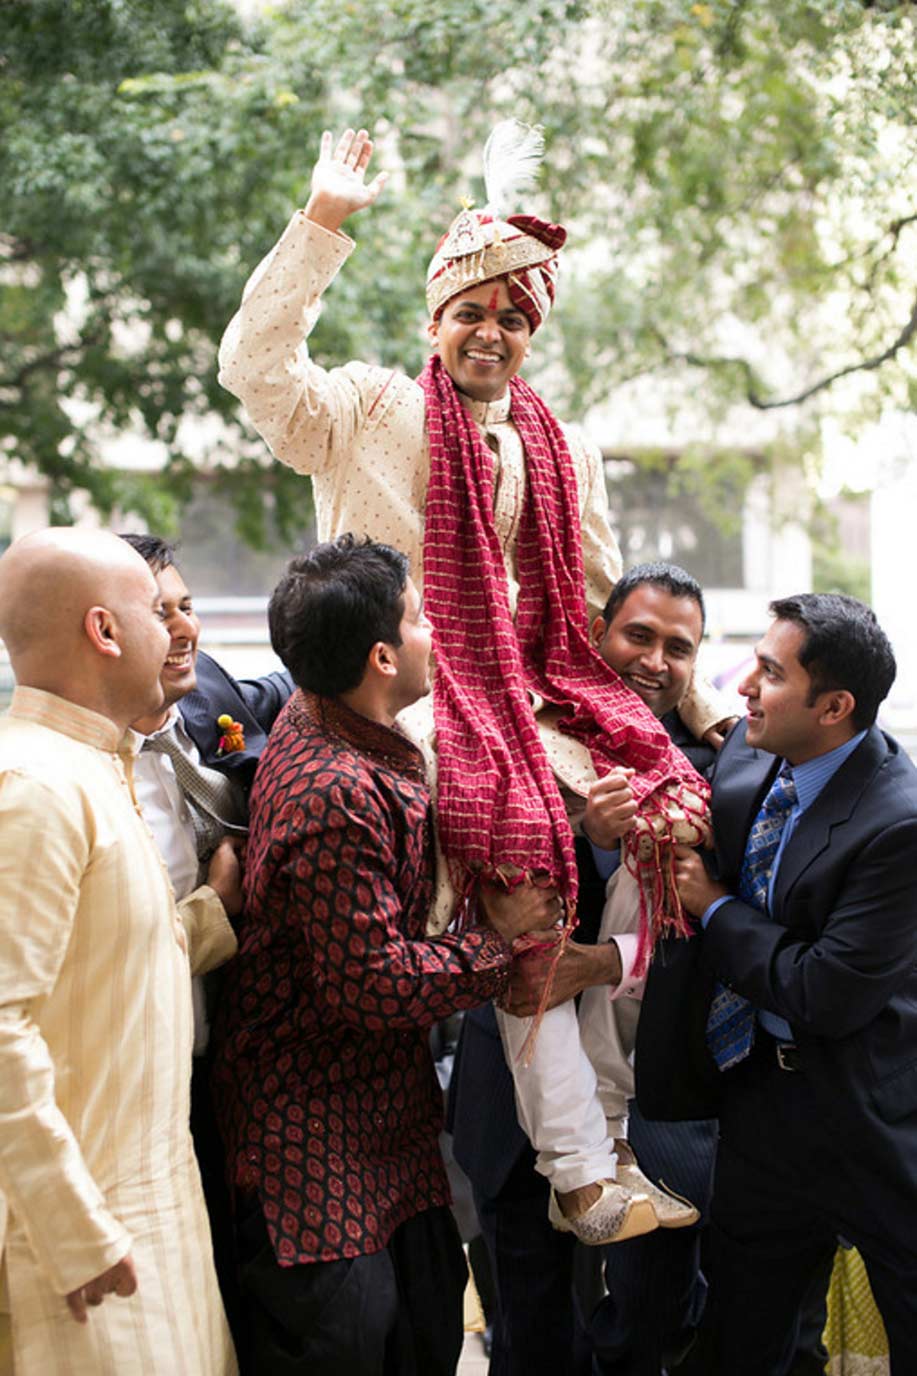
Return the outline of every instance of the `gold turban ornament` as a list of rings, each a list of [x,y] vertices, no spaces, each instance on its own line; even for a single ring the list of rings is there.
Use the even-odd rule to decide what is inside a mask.
[[[544,150],[542,131],[511,119],[495,125],[482,153],[487,205],[479,212],[467,206],[459,213],[439,243],[427,271],[426,298],[432,320],[436,319],[448,301],[464,290],[500,277],[506,280],[512,303],[526,314],[533,333],[547,316],[554,299],[558,252],[566,240],[566,230],[529,214],[507,214],[519,194],[533,187]]]

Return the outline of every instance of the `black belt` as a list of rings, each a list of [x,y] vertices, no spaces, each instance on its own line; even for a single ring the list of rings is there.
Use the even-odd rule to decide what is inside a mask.
[[[757,1027],[752,1050],[752,1056],[761,1067],[773,1068],[776,1061],[776,1068],[785,1072],[798,1072],[804,1070],[800,1049],[796,1043],[784,1041],[776,1037],[759,1024]]]

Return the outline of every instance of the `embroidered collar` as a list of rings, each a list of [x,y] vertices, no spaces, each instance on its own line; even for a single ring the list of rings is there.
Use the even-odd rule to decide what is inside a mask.
[[[123,734],[118,726],[108,718],[94,711],[41,689],[24,686],[16,686],[8,714],[12,717],[33,722],[59,732],[73,739],[108,753],[117,753]]]
[[[425,771],[421,751],[397,728],[390,728],[353,711],[338,699],[326,697],[297,689],[290,701],[289,716],[299,730],[315,728],[341,738],[354,749],[399,772],[425,779]]]
[[[457,390],[457,394],[462,404],[482,428],[486,430],[494,425],[509,421],[511,405],[511,392],[508,387],[503,397],[489,402],[476,400]]]

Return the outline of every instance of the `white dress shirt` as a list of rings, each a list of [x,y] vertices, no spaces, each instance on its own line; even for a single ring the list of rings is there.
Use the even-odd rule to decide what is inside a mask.
[[[158,751],[143,751],[142,746],[147,737],[129,730],[128,738],[134,758],[134,787],[143,817],[150,829],[165,863],[178,901],[185,899],[199,886],[200,867],[196,851],[192,818],[169,757]],[[210,1033],[202,976],[192,979],[192,1002],[194,1018],[193,1055],[200,1056],[206,1051]],[[173,704],[166,722],[158,731],[150,733],[151,738],[171,733],[184,753],[196,764],[201,763],[198,749],[185,730],[178,708]]]

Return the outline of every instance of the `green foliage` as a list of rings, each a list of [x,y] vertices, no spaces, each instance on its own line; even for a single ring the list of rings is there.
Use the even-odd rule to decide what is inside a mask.
[[[731,0],[689,6],[669,0],[640,0],[623,8],[611,0],[595,6],[592,31],[593,100],[581,100],[576,126],[568,126],[566,96],[552,106],[552,159],[560,142],[570,149],[563,199],[577,208],[577,229],[588,245],[574,295],[561,306],[574,402],[585,406],[630,377],[651,372],[675,379],[686,401],[702,387],[709,416],[717,417],[738,404],[761,410],[781,406],[812,389],[824,402],[822,383],[835,372],[863,367],[888,351],[908,325],[917,302],[917,84],[913,5],[864,6],[851,0],[787,0],[779,6],[757,6]],[[886,365],[859,374],[864,386],[905,405],[914,368],[913,328]],[[576,155],[588,139],[588,157]]]
[[[816,507],[809,525],[813,560],[813,590],[819,592],[836,592],[848,594],[868,603],[871,601],[871,567],[869,558],[862,552],[845,547],[837,503],[832,507],[820,501]],[[839,501],[851,509],[867,507],[868,498],[866,494],[843,493]]]
[[[570,226],[566,273],[555,323],[535,350],[549,365],[540,381],[548,398],[575,415],[641,377],[653,377],[671,421],[691,440],[677,477],[686,490],[722,492],[708,456],[718,421],[790,403],[786,443],[802,454],[813,406],[865,415],[888,400],[913,409],[917,385],[912,334],[917,328],[917,52],[912,5],[844,0],[783,0],[779,7],[734,0],[525,0],[293,0],[245,18],[223,0],[32,0],[0,6],[0,444],[50,478],[58,515],[75,489],[87,488],[103,511],[119,504],[167,525],[187,493],[192,456],[187,421],[216,411],[228,428],[207,459],[217,464],[242,449],[243,465],[230,479],[247,539],[267,539],[259,495],[282,521],[302,522],[307,486],[272,466],[216,380],[215,349],[249,273],[303,198],[321,129],[365,121],[377,135],[379,160],[395,172],[382,201],[352,226],[358,249],[333,287],[312,345],[326,364],[357,356],[418,370],[424,357],[422,273],[436,237],[468,190],[481,197],[477,155],[493,119],[510,113],[544,124],[548,149],[536,208]],[[138,430],[161,443],[168,467],[162,482],[114,472],[98,464],[99,436]],[[720,461],[728,488],[746,462],[731,449]],[[844,389],[824,384],[843,370],[853,370]]]

